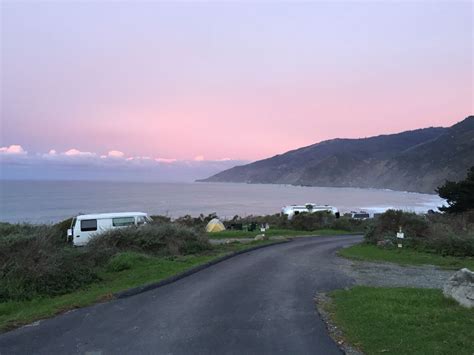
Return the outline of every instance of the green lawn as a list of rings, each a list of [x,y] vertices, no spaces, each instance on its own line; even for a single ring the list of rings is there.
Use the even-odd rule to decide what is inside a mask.
[[[89,305],[112,298],[113,293],[149,283],[156,282],[191,268],[232,252],[250,248],[258,245],[275,243],[270,241],[261,241],[245,244],[237,243],[215,246],[212,251],[202,255],[194,255],[178,257],[155,257],[132,253],[124,253],[117,262],[111,263],[99,273],[102,281],[93,284],[85,289],[59,296],[38,298],[28,301],[12,301],[0,303],[0,330],[3,331],[27,324],[39,319],[50,317],[64,311]],[[120,271],[116,271],[125,267],[130,268]]]
[[[312,231],[307,231],[284,229],[270,229],[265,232],[265,235],[270,237],[279,236],[289,237],[296,236],[330,236],[334,235],[355,234],[362,234],[350,232],[343,230],[323,229]],[[253,238],[257,235],[261,234],[260,230],[251,232],[246,231],[230,230],[224,230],[226,231],[211,233],[207,233],[208,237],[212,239],[239,238]]]
[[[343,332],[344,336],[349,343],[359,348],[366,354],[443,354],[472,355],[474,351],[474,309],[467,309],[460,306],[454,301],[444,298],[440,290],[430,289],[404,288],[382,288],[356,287],[349,290],[337,290],[330,294],[332,302],[326,307],[335,323]]]
[[[463,257],[443,256],[436,254],[418,251],[405,248],[383,249],[373,245],[365,244],[358,244],[348,248],[340,249],[339,255],[352,259],[370,261],[376,261],[391,262],[406,265],[420,265],[425,264],[434,265],[450,269],[459,269],[465,267],[474,270],[474,257]]]

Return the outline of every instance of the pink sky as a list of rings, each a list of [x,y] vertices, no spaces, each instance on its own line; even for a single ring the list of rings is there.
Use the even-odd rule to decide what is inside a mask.
[[[161,159],[179,160],[260,159],[323,140],[338,137],[363,137],[431,126],[449,126],[473,113],[473,29],[472,2],[434,3],[423,2],[299,3],[258,4],[242,3],[118,3],[98,2],[69,4],[51,3],[2,3],[2,38],[1,147],[20,145],[29,152],[47,153],[52,149],[63,152],[73,149],[100,155],[115,149],[127,156],[148,156]]]

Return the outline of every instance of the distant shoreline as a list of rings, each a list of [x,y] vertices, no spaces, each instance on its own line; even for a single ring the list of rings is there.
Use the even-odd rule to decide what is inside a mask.
[[[361,187],[337,186],[324,186],[302,185],[291,184],[269,183],[230,182],[216,181],[205,181],[205,179],[200,179],[192,181],[148,181],[118,180],[86,179],[29,179],[0,179],[0,184],[4,182],[26,182],[39,183],[43,182],[48,183],[99,183],[124,184],[171,184],[169,185],[184,184],[190,185],[197,184],[213,184],[244,185],[263,185],[287,187],[308,188],[346,189],[370,190],[414,194],[437,196],[437,193],[431,193],[401,190],[397,190],[386,188]]]
[[[311,203],[334,206],[342,212],[358,211],[363,210],[372,214],[382,212],[388,209],[399,209],[420,213],[435,209],[445,202],[435,195],[377,189],[322,187],[314,187],[268,184],[222,183],[155,183],[64,180],[60,181],[44,180],[0,180],[1,193],[0,220],[5,222],[52,223],[80,214],[111,212],[136,211],[146,212],[152,215],[166,215],[174,218],[186,215],[197,216],[201,213],[205,214],[216,213],[220,218],[228,219],[236,215],[244,216],[253,215],[267,215],[279,213],[282,207],[287,205]]]

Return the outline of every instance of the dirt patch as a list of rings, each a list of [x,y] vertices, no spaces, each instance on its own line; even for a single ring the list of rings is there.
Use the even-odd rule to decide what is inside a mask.
[[[431,265],[416,266],[406,265],[404,266],[392,263],[380,262],[372,262],[351,260],[340,257],[336,259],[337,267],[344,272],[349,277],[354,280],[354,286],[361,285],[376,287],[402,287],[435,288],[442,289],[444,284],[452,275],[454,271],[443,270]],[[324,293],[318,293],[315,298],[317,310],[326,326],[330,335],[345,354],[352,355],[362,355],[363,353],[353,346],[346,342],[343,332],[336,325],[332,319],[331,310],[331,298]]]
[[[442,289],[444,284],[455,271],[443,270],[431,265],[415,266],[404,266],[392,263],[378,262],[354,261],[341,258],[340,269],[354,280],[356,285],[360,285],[384,287],[407,287],[430,288],[435,288]]]

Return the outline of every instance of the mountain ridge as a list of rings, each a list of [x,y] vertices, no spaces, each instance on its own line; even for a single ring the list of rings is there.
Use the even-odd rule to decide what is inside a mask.
[[[203,182],[230,182],[287,184],[309,186],[379,188],[386,188],[396,190],[431,193],[447,179],[457,181],[464,177],[468,168],[474,164],[474,116],[470,116],[450,127],[429,127],[392,134],[385,134],[364,138],[337,138],[320,142],[304,147],[299,148],[245,165],[238,166],[225,170],[206,179],[197,180]]]

